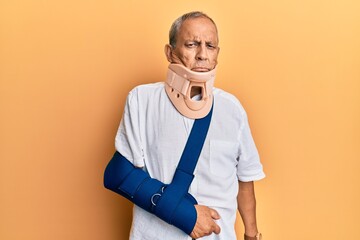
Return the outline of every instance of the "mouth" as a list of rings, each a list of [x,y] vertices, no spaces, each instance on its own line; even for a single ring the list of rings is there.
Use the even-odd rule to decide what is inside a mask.
[[[195,67],[191,69],[192,71],[199,72],[206,72],[210,71],[210,69],[203,67]]]

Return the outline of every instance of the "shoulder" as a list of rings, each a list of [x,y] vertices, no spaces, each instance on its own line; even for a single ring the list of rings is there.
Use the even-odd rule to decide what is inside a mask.
[[[163,88],[164,84],[164,82],[156,82],[154,83],[142,84],[135,87],[130,91],[133,91],[135,90],[140,91],[152,91],[154,90]]]
[[[223,90],[219,88],[216,88],[214,87],[213,91],[216,104],[218,104],[222,107],[230,109],[233,111],[235,111],[234,110],[238,112],[242,115],[246,114],[245,111],[245,110],[238,98],[232,94]]]
[[[140,94],[138,93],[145,94],[151,94],[160,91],[162,91],[164,87],[164,82],[155,82],[157,83],[142,84],[135,87],[129,92],[129,95]]]
[[[164,82],[155,82],[157,83],[152,83],[139,85],[133,88],[129,93],[127,99],[130,102],[137,100],[138,101],[147,100],[145,99],[153,98],[154,96],[162,94],[162,93],[164,90]]]

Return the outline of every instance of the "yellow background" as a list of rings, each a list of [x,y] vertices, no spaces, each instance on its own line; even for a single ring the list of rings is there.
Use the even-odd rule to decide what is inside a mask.
[[[236,95],[245,106],[267,176],[265,180],[256,183],[258,206],[258,225],[267,240],[285,240],[324,239],[329,240],[360,239],[360,34],[360,2],[355,0],[231,1],[121,1],[67,0],[63,1],[17,0],[0,0],[0,240],[69,240],[127,239],[131,218],[131,204],[102,187],[103,171],[114,150],[114,138],[122,113],[125,99],[129,90],[138,84],[164,80],[167,64],[163,51],[170,25],[181,13],[193,10],[201,10],[209,14],[218,24],[221,47],[216,85]],[[241,240],[242,224],[238,221],[236,226]]]

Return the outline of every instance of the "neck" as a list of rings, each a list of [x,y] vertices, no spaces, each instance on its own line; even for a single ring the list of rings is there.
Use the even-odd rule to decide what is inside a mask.
[[[201,88],[197,87],[192,87],[191,90],[190,94],[190,98],[192,98],[197,95],[201,94]]]

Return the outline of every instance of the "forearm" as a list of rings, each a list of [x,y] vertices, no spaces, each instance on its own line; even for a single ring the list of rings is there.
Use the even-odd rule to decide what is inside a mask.
[[[237,199],[238,203],[238,209],[244,224],[245,230],[245,234],[249,236],[254,236],[258,233],[256,218],[256,202],[253,182],[243,182],[239,181],[239,190]]]
[[[185,175],[185,173],[180,173],[176,176],[180,176],[180,181],[175,176],[172,183],[167,185],[156,179],[150,177],[149,174],[138,168],[137,168],[118,152],[116,152],[106,168],[104,175],[104,186],[113,191],[128,199],[140,207],[153,214],[168,223],[177,227],[190,235],[196,223],[197,215],[196,210],[194,205],[197,204],[196,199],[183,188],[179,187],[178,182],[184,181],[185,176],[181,177],[179,174],[181,174]]]

